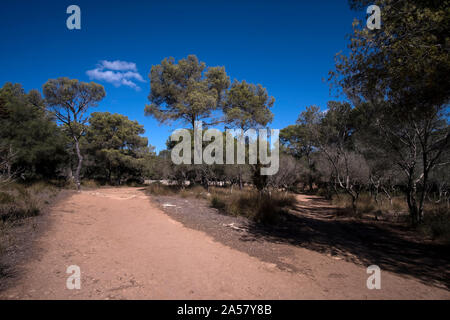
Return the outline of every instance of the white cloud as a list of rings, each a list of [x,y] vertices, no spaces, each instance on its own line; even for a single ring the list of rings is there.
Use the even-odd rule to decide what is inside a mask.
[[[130,79],[134,79],[141,82],[145,82],[145,81],[139,73],[135,72],[127,71],[129,72],[127,72],[123,74],[124,78]]]
[[[137,68],[135,63],[117,60],[113,61],[102,60],[101,62],[100,60],[100,67],[106,69],[108,69],[118,71],[124,71],[129,70],[137,72]]]
[[[117,60],[113,61],[102,60],[99,64],[96,69],[88,70],[86,73],[91,80],[95,80],[107,82],[112,84],[117,87],[122,85],[127,86],[133,88],[139,92],[140,88],[134,81],[142,82],[146,82],[140,74],[139,74],[135,63]]]

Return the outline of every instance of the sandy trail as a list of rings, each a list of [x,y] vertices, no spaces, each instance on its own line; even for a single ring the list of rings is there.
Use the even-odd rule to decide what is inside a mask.
[[[450,299],[449,291],[425,285],[413,279],[403,277],[387,272],[382,272],[382,290],[368,290],[366,286],[367,275],[365,268],[302,248],[297,249],[294,260],[305,272],[299,273],[279,270],[275,265],[264,262],[214,241],[204,233],[187,228],[166,215],[138,188],[107,188],[89,191],[83,191],[57,203],[48,214],[49,224],[46,231],[34,242],[35,255],[19,267],[20,275],[13,286],[0,293],[0,298],[15,299],[339,299],[404,298]],[[66,288],[66,268],[72,264],[81,268],[81,290],[70,290]]]

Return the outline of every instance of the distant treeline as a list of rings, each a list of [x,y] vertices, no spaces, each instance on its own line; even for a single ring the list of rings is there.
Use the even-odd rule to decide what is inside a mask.
[[[71,130],[67,124],[61,122],[57,126],[57,118],[54,113],[50,111],[45,100],[38,91],[34,90],[26,93],[20,84],[6,83],[0,90],[0,135],[1,165],[0,169],[3,176],[3,180],[12,179],[19,181],[27,181],[59,179],[71,180],[78,164],[77,153]],[[85,178],[97,180],[104,183],[119,184],[129,181],[142,181],[144,177],[148,175],[151,159],[155,157],[152,146],[148,146],[148,140],[140,135],[144,133],[144,127],[122,115],[105,112],[93,112],[86,123],[79,123],[81,135],[78,139],[80,152],[83,156],[84,164],[81,175]]]

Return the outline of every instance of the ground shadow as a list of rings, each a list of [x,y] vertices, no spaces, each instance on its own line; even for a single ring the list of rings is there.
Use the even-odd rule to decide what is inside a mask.
[[[268,241],[278,243],[286,243],[322,253],[340,257],[347,261],[366,266],[373,265],[378,265],[381,269],[404,275],[411,276],[427,284],[450,289],[450,246],[423,242],[411,237],[412,233],[400,225],[389,225],[378,222],[359,221],[355,219],[336,219],[336,209],[322,199],[312,198],[306,206],[301,204],[285,216],[286,221],[275,227],[264,226],[254,223],[250,224],[247,233],[241,237],[241,241]]]

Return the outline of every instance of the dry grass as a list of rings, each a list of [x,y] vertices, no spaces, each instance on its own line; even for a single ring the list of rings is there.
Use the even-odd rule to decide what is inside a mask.
[[[380,196],[378,203],[368,194],[362,194],[357,203],[357,211],[356,216],[361,217],[368,216],[374,218],[397,222],[409,223],[409,210],[406,202],[404,196],[393,197],[391,202],[385,197]],[[419,227],[419,231],[425,236],[437,240],[442,240],[446,242],[450,242],[450,208],[445,204],[440,204],[432,202],[426,202],[424,206],[424,221]],[[342,194],[338,197],[334,195],[332,201],[334,205],[341,209],[338,213],[354,217],[355,214],[352,209],[351,200],[350,196]]]
[[[50,199],[54,197],[58,192],[58,188],[42,182],[40,182],[27,186],[16,183],[11,183],[0,188],[0,220],[4,221],[9,220],[14,220],[38,215],[42,209],[43,206],[49,203]]]
[[[156,196],[179,196],[185,198],[193,197],[209,200],[211,207],[215,208],[226,214],[234,216],[243,216],[258,222],[269,224],[277,223],[281,216],[286,212],[287,208],[292,207],[296,201],[294,195],[278,192],[274,192],[270,195],[258,193],[254,188],[246,187],[243,190],[235,189],[231,192],[230,188],[218,187],[210,187],[208,192],[204,187],[197,185],[190,186],[183,189],[178,186],[170,186],[159,183],[153,183],[145,189],[150,194]]]
[[[377,218],[382,216],[386,219],[394,220],[398,221],[408,215],[408,208],[404,197],[393,197],[391,202],[387,197],[381,196],[378,197],[378,202],[369,194],[361,194],[356,204],[356,211],[356,216],[360,217],[368,214],[369,215],[376,216]],[[332,203],[340,209],[341,214],[349,215],[350,216],[355,215],[353,211],[351,197],[346,194],[341,194],[338,196],[333,194]]]
[[[189,187],[188,187],[179,191],[181,197],[186,198],[191,197],[207,199],[209,194],[207,190],[203,187],[199,185],[194,185]]]
[[[165,185],[158,182],[155,182],[146,187],[146,192],[151,195],[158,196],[164,196],[173,195],[180,191],[179,187]]]
[[[156,182],[146,187],[146,193],[156,196],[165,196],[178,195],[184,198],[194,197],[197,198],[202,198],[207,199],[210,195],[205,188],[199,185],[195,185],[182,188],[177,185],[166,185]]]
[[[57,195],[60,189],[59,187],[43,182],[40,182],[29,185],[24,185],[16,183],[11,183],[5,184],[0,187],[0,258],[7,248],[11,246],[14,241],[14,233],[15,227],[24,223],[26,224],[31,223],[31,218],[40,214],[45,205],[49,204],[52,199]]]
[[[99,187],[100,185],[100,183],[95,180],[91,179],[84,179],[86,180],[82,180],[81,183],[82,187],[89,189],[94,189]],[[76,189],[76,186],[75,187]]]
[[[212,207],[218,209],[227,214],[235,216],[242,216],[264,224],[276,224],[287,210],[288,208],[293,206],[296,202],[295,197],[289,194],[278,192],[273,192],[271,195],[267,194],[261,194],[255,190],[247,189],[241,190],[237,190],[232,193],[220,188],[215,188],[212,192],[210,201]]]
[[[427,203],[425,210],[424,220],[422,224],[419,229],[424,235],[430,237],[434,240],[439,240],[450,244],[450,212],[449,207],[445,204]]]

